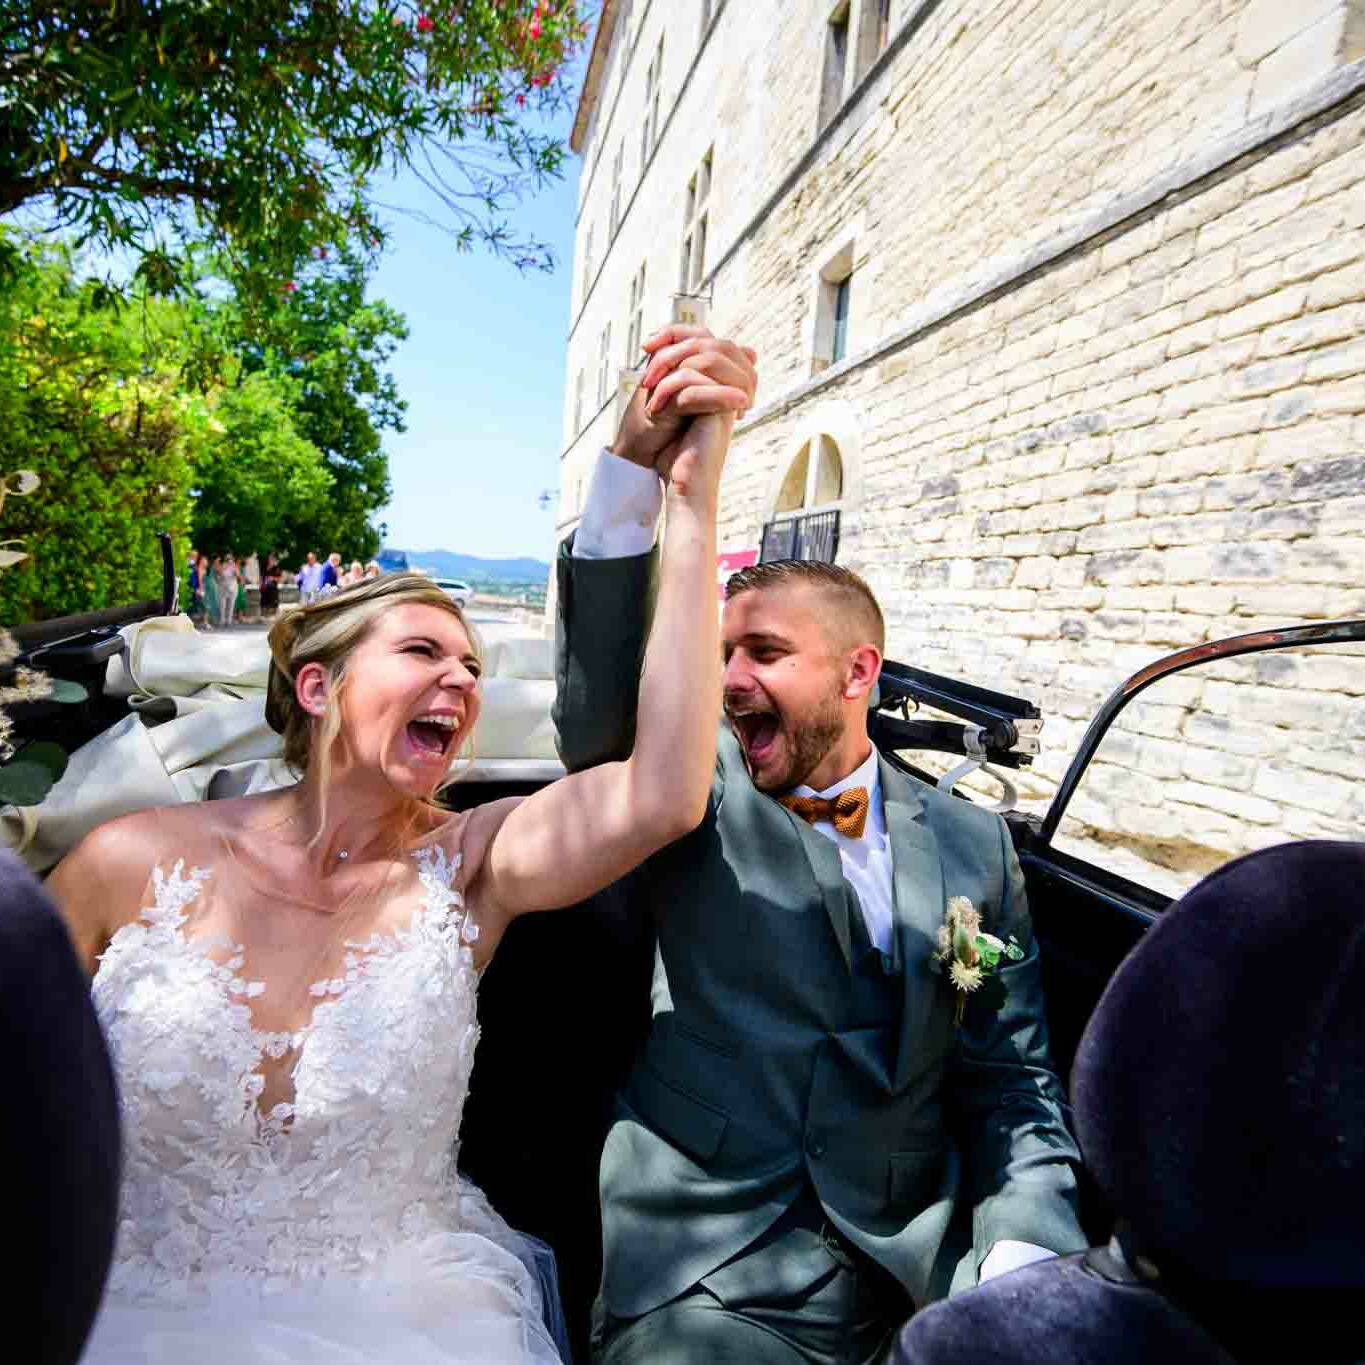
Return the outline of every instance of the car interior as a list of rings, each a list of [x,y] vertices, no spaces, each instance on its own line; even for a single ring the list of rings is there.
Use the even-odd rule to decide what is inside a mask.
[[[481,1037],[461,1143],[460,1164],[513,1226],[547,1241],[556,1254],[561,1294],[575,1350],[585,1354],[591,1305],[600,1272],[597,1166],[617,1091],[650,1027],[653,933],[648,916],[632,903],[627,880],[566,913],[524,917],[512,925],[479,988]],[[1261,631],[1192,647],[1156,660],[1122,683],[1094,715],[1046,813],[1003,812],[1023,868],[1044,973],[1053,1062],[1064,1083],[1086,1024],[1114,970],[1173,899],[1169,893],[1058,847],[1058,828],[1088,766],[1118,718],[1148,689],[1187,670],[1295,651],[1314,656],[1335,646],[1365,665],[1365,619]],[[973,769],[985,768],[1010,794],[1010,776],[1028,768],[1039,752],[1042,715],[1032,702],[888,660],[874,702],[872,738],[889,760],[917,780],[942,786],[969,800],[956,784]],[[13,629],[21,657],[0,670],[0,686],[15,667],[31,665],[76,686],[80,695],[16,705],[11,710],[20,748],[54,740],[70,751],[127,715],[127,702],[102,690],[107,664],[123,650],[123,626],[178,612],[176,567],[169,538],[162,536],[164,591],[160,600]],[[452,809],[538,789],[555,767],[543,763],[533,770],[494,765],[446,790]],[[1083,1184],[1083,1221],[1093,1246],[1108,1240],[1112,1219],[1092,1185]],[[922,764],[925,753],[963,760],[944,777]]]

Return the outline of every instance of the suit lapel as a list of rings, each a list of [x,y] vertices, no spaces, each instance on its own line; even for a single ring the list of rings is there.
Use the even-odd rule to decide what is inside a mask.
[[[852,967],[852,948],[849,915],[849,890],[845,884],[839,851],[835,843],[814,830],[806,821],[794,815],[774,799],[754,789],[738,745],[726,726],[722,731],[719,749],[722,770],[733,772],[736,782],[741,775],[753,799],[761,804],[761,827],[777,832],[784,829],[805,854],[847,969]]]
[[[933,958],[946,904],[943,867],[937,840],[924,821],[924,807],[911,782],[882,759],[880,763],[880,781],[893,864],[894,968],[904,976],[905,992],[896,1062],[895,1084],[899,1087],[907,1080],[917,1055],[923,1054],[929,1015],[939,995]]]

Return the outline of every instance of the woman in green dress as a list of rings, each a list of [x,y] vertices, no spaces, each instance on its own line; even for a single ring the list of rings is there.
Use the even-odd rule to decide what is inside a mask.
[[[205,629],[212,629],[219,616],[219,580],[220,558],[216,556],[201,569],[205,604],[205,614],[204,625]]]

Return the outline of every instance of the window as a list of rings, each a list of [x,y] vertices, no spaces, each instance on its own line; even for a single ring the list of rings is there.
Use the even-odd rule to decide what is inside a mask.
[[[591,288],[593,273],[593,227],[589,224],[585,239],[583,277],[580,299],[580,307],[585,303]]]
[[[778,495],[775,511],[778,516],[827,505],[839,501],[843,491],[843,464],[838,444],[831,436],[821,433],[804,442],[789,467]]]
[[[631,368],[639,364],[641,347],[646,265],[642,263],[631,285],[625,366]]]
[[[849,42],[850,12],[850,0],[842,0],[829,20],[826,41],[825,61],[821,90],[819,127],[824,129],[842,104]]]
[[[705,275],[705,257],[708,220],[708,205],[712,174],[713,152],[708,150],[698,170],[689,182],[687,194],[684,232],[681,257],[679,292],[685,294],[697,292]]]
[[[863,0],[858,37],[858,52],[854,83],[861,80],[887,46],[890,30],[891,0]]]
[[[846,352],[849,303],[852,276],[848,275],[834,285],[834,324],[831,363],[836,364],[843,359]]]
[[[840,513],[834,505],[841,500],[844,490],[844,471],[841,453],[835,438],[825,433],[817,433],[802,443],[786,472],[778,492],[773,518],[763,529],[760,562],[789,558],[834,561],[838,546]]]
[[[849,240],[821,267],[817,281],[812,356],[812,374],[818,373],[845,358],[849,351],[855,242]]]
[[[600,364],[597,400],[599,408],[604,405],[610,392],[609,377],[611,370],[611,326],[608,322],[602,333],[600,356]]]
[[[661,36],[653,59],[647,69],[643,119],[641,138],[641,173],[642,177],[656,143],[659,127],[659,115],[663,49],[663,37]]]
[[[578,373],[575,385],[573,428],[573,435],[575,438],[582,429],[582,422],[585,379],[585,371],[580,369]]]
[[[618,146],[613,165],[612,185],[608,239],[613,240],[620,224],[620,201],[621,181],[624,151],[624,141]]]

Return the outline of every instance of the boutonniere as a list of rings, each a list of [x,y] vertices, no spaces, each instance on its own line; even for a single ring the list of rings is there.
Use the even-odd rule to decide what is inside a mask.
[[[1006,942],[981,930],[979,913],[967,896],[957,896],[949,899],[944,923],[939,930],[936,960],[945,969],[956,992],[956,1022],[961,1025],[967,999],[990,979],[997,988],[1000,984],[994,975],[1002,960],[1021,961],[1025,955],[1013,936]],[[996,1004],[1003,1002],[1003,991],[999,991],[1000,999]]]

